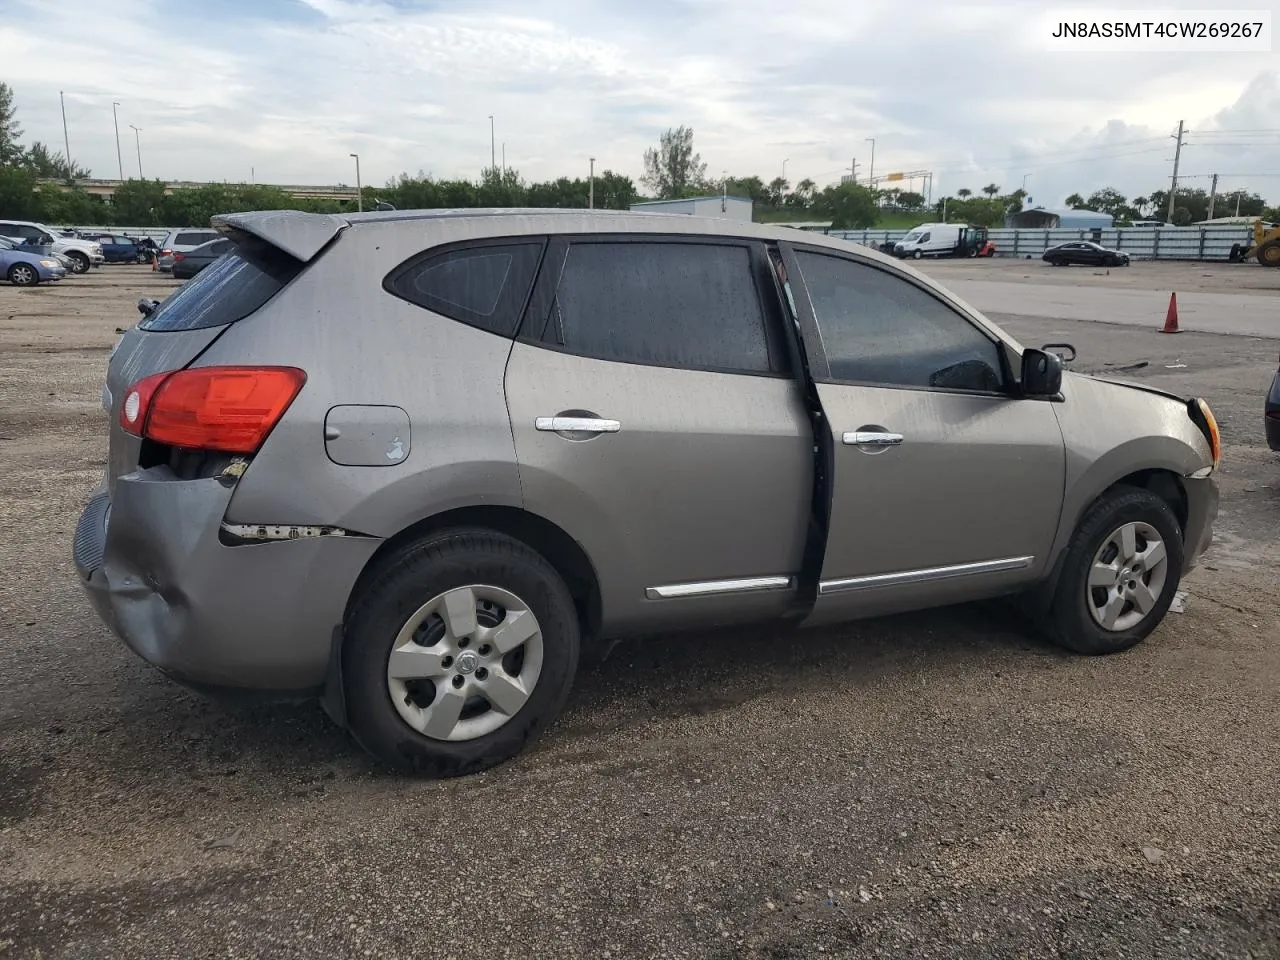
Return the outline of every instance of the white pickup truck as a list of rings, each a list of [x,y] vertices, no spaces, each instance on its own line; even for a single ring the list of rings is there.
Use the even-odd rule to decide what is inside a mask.
[[[59,232],[40,223],[25,221],[0,221],[0,235],[10,239],[19,244],[30,244],[50,247],[54,253],[68,258],[71,263],[70,269],[76,273],[86,273],[91,266],[99,266],[105,261],[101,245],[95,241],[63,236]]]

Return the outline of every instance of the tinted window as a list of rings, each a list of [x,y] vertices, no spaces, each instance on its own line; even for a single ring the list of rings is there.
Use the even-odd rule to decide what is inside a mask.
[[[514,336],[538,267],[543,244],[538,242],[476,246],[423,255],[399,267],[387,277],[384,287],[391,293],[417,305],[462,322],[505,336]]]
[[[175,245],[183,245],[196,246],[217,239],[218,235],[216,232],[186,232],[177,234],[173,242]]]
[[[998,346],[967,319],[919,287],[886,271],[829,256],[801,252],[796,255],[811,299],[833,379],[893,386],[989,391],[1000,391],[1003,380]]]
[[[295,259],[270,249],[257,250],[242,248],[224,259],[216,261],[167,298],[153,313],[139,324],[139,328],[148,331],[180,331],[226,325],[248,316],[266,303],[300,272],[302,264]]]
[[[768,372],[771,368],[763,311],[752,273],[748,247],[676,243],[604,242],[572,244],[557,291],[546,337],[573,352],[603,359],[654,365],[742,372]]]

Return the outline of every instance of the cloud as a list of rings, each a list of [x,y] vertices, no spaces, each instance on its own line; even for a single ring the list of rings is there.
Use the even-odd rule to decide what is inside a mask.
[[[1280,129],[1280,72],[1272,54],[1047,53],[1031,34],[1043,8],[1030,0],[997,4],[886,0],[223,0],[218,19],[208,9],[151,1],[59,0],[59,30],[44,30],[42,0],[8,0],[17,13],[0,24],[0,54],[29,139],[62,141],[58,90],[66,90],[72,157],[100,175],[117,172],[111,100],[121,100],[120,122],[140,126],[147,175],[196,180],[337,183],[354,179],[349,153],[358,152],[366,183],[424,170],[443,176],[475,176],[489,162],[491,113],[499,152],[528,179],[612,168],[639,177],[643,151],[665,128],[687,123],[710,173],[835,180],[855,159],[866,175],[874,136],[876,173],[928,168],[936,194],[990,182],[1016,187],[1025,176],[1035,199],[1050,204],[1109,184],[1124,194],[1167,186],[1173,143],[1169,135],[1183,119],[1192,131],[1183,155],[1183,171],[1224,175],[1222,189],[1243,186],[1280,196],[1280,182],[1260,177],[1232,184],[1226,175],[1280,171],[1280,136],[1250,133],[1239,141],[1213,131]],[[1163,0],[1159,7],[1204,7],[1202,0]],[[1098,0],[1071,5],[1110,9]]]

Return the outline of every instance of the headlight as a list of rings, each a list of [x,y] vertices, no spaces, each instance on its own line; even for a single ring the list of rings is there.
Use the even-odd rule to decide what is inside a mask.
[[[57,261],[51,260],[41,260],[40,263],[43,266],[47,268],[54,268],[60,266]]]

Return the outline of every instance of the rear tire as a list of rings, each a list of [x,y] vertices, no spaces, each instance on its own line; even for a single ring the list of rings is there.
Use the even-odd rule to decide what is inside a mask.
[[[11,266],[7,274],[8,281],[15,286],[36,286],[39,282],[39,274],[35,267],[25,263],[16,263]]]
[[[479,772],[514,757],[552,725],[568,695],[578,666],[580,639],[577,611],[562,579],[546,560],[522,542],[492,531],[470,528],[441,532],[402,548],[382,563],[354,597],[345,624],[343,668],[348,720],[354,738],[371,754],[395,768],[435,778],[453,777]]]
[[[920,260],[923,255],[921,250],[915,250],[912,255],[913,259]]]
[[[1256,255],[1258,262],[1265,266],[1276,267],[1280,267],[1280,241],[1274,240],[1263,244],[1259,248]]]
[[[1146,489],[1119,486],[1103,495],[1086,513],[1069,544],[1046,628],[1056,643],[1085,655],[1107,655],[1129,649],[1147,637],[1162,621],[1179,586],[1184,556],[1182,530],[1169,504]]]

